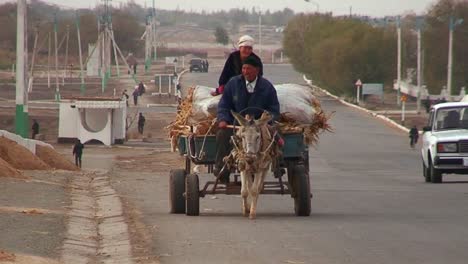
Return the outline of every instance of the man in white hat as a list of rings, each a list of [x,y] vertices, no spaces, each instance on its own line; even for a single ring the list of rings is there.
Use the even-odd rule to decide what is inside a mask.
[[[259,71],[259,75],[263,77],[263,65],[260,58],[253,52],[254,39],[250,35],[245,35],[239,38],[238,45],[239,50],[232,52],[229,56],[225,64],[222,72],[219,79],[218,83],[219,85],[217,89],[211,93],[214,96],[218,95],[223,93],[225,84],[233,77],[242,74],[242,66],[244,61],[247,57],[252,56],[256,57],[260,62]]]

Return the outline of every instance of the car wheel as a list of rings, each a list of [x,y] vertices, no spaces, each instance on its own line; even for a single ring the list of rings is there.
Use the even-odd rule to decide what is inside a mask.
[[[430,165],[430,178],[432,183],[441,183],[442,181],[442,172],[438,169],[434,168],[434,167],[431,163]]]
[[[425,182],[431,182],[430,169],[425,165],[424,161],[422,162],[423,168],[423,173],[425,180]]]

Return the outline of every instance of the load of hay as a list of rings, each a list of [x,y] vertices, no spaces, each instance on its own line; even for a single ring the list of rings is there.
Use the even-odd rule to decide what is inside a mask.
[[[320,103],[309,88],[305,86],[294,84],[283,84],[281,85],[275,85],[280,105],[281,114],[277,124],[282,134],[295,133],[304,132],[306,144],[315,144],[318,140],[319,134],[324,131],[332,131],[328,122],[330,115],[326,115],[321,108]],[[181,135],[188,135],[192,134],[199,135],[215,134],[217,129],[216,120],[217,106],[221,96],[211,96],[210,93],[214,88],[203,86],[197,86],[194,88],[190,88],[187,96],[180,105],[176,120],[167,127],[171,141],[173,146],[176,146],[177,138]]]

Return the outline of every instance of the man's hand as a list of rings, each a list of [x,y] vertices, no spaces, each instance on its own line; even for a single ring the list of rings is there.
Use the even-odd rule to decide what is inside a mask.
[[[223,129],[227,128],[227,124],[228,125],[226,121],[220,121],[218,124],[218,128]]]
[[[283,147],[285,143],[284,139],[281,137],[277,140],[277,142],[279,147]]]
[[[221,85],[213,91],[211,93],[212,96],[216,96],[223,93],[224,89],[224,85]]]
[[[218,90],[216,89],[212,91],[209,93],[213,96],[215,96],[219,95]]]

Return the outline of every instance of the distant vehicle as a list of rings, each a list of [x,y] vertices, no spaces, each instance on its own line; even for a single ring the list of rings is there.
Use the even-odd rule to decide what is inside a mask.
[[[423,128],[423,144],[421,152],[423,163],[423,172],[426,182],[441,183],[443,173],[468,174],[468,102],[451,102],[449,103],[443,103],[435,105],[431,108],[427,126]]]
[[[198,58],[193,58],[192,60],[191,58],[189,65],[190,63],[190,72],[196,71],[201,72],[203,72],[204,71],[202,63],[202,59]]]

